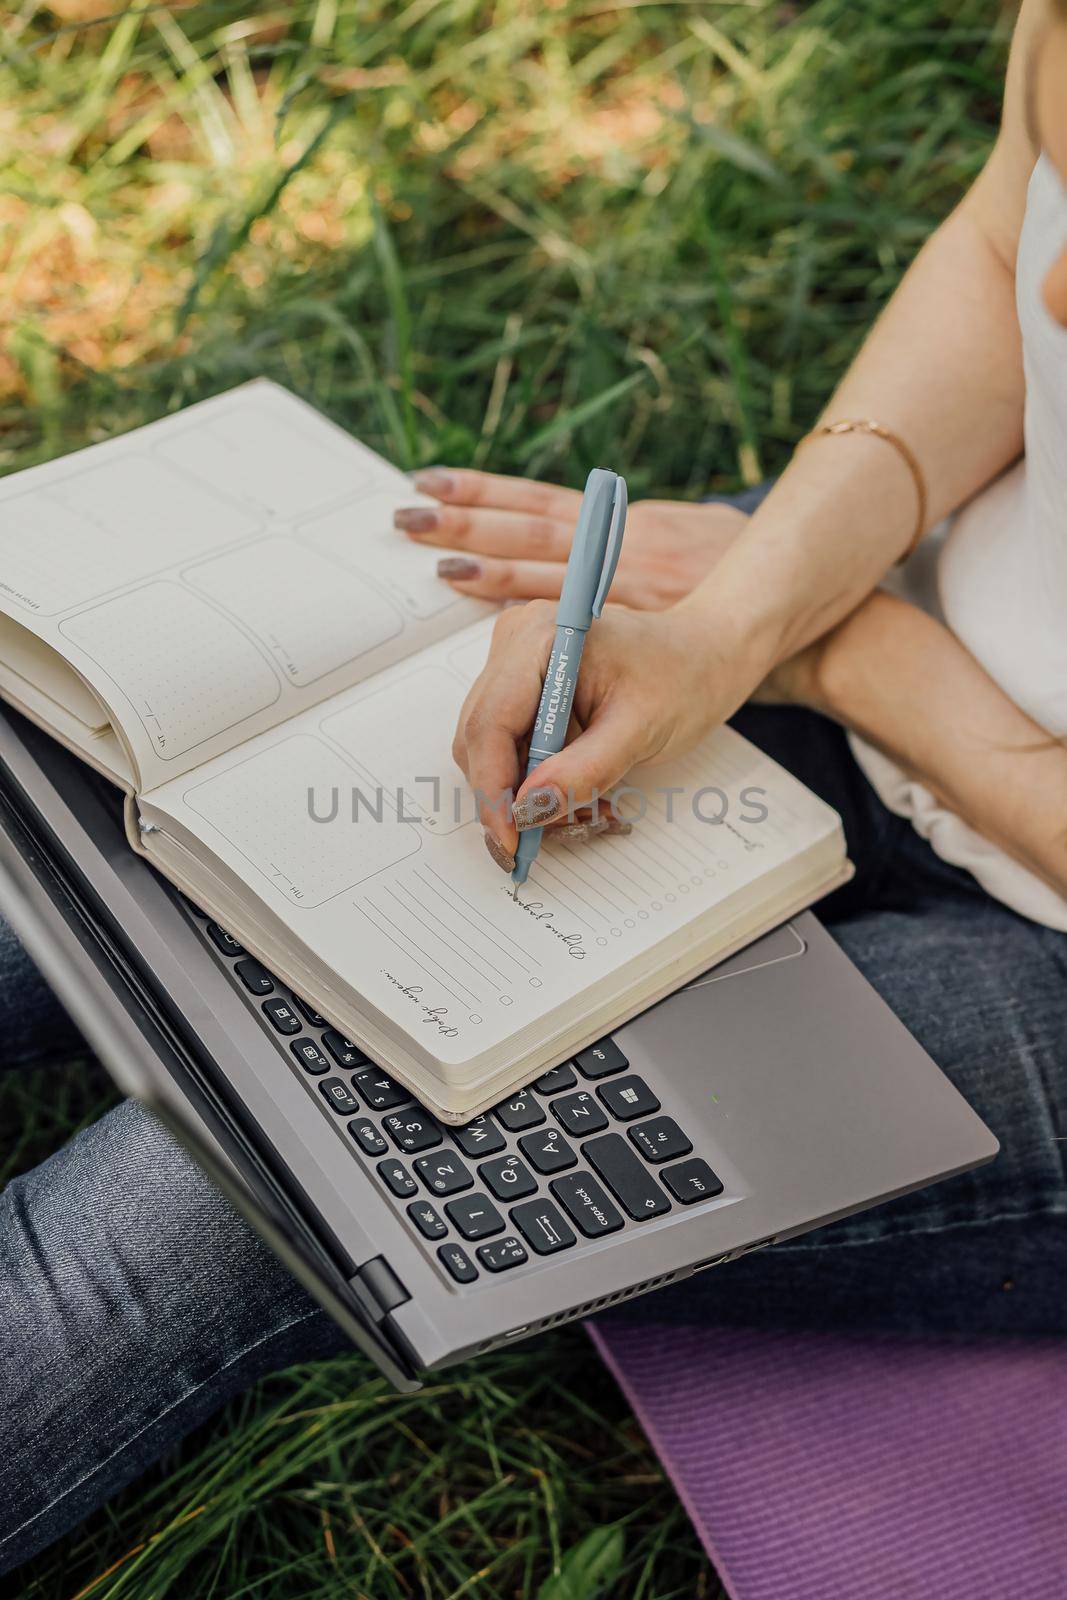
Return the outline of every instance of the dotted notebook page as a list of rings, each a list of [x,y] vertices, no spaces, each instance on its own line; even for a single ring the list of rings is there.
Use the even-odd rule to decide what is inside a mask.
[[[657,961],[657,947],[691,928],[704,939],[717,914],[723,926],[768,892],[753,886],[836,832],[835,814],[731,729],[719,729],[686,759],[632,773],[619,807],[635,821],[632,833],[578,845],[550,830],[519,899],[486,851],[473,810],[456,824],[446,814],[455,775],[450,749],[456,715],[492,625],[480,624],[310,711],[202,770],[197,783],[171,783],[151,797],[159,809],[181,821],[265,901],[319,961],[398,1026],[431,1046],[441,1060],[458,1062],[504,1043],[522,1028],[541,1029],[550,1009],[625,987]],[[440,781],[440,809],[426,805],[431,775]]]

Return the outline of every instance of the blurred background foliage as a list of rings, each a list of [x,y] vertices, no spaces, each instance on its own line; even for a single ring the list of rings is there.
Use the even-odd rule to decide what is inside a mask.
[[[110,3],[106,0],[21,1],[0,26],[0,297],[8,325],[0,364],[0,469],[66,450],[265,371],[288,384],[406,467],[442,458],[580,481],[590,460],[612,459],[636,485],[685,494],[752,481],[781,463],[918,245],[982,163],[998,103],[1004,27],[991,0],[896,0],[642,4],[627,0],[313,0],[291,5]]]
[[[673,0],[309,0],[287,5],[12,0],[0,13],[0,473],[116,433],[263,372],[288,385],[406,468],[440,459],[580,483],[595,460],[622,467],[636,491],[689,495],[754,481],[781,466],[914,253],[981,166],[994,133],[1010,18],[994,0]],[[722,1591],[653,1455],[580,1331],[572,1328],[443,1375],[418,1397],[395,1397],[355,1356],[277,1376],[234,1404],[150,1474],[11,1580],[8,1592],[48,1600],[361,1596],[368,1600],[716,1600]],[[0,1073],[0,1181],[34,1164],[114,1098],[99,1068]]]

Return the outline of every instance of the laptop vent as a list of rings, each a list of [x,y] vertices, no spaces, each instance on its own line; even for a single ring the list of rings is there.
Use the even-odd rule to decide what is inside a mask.
[[[683,1268],[674,1272],[659,1276],[634,1286],[603,1296],[572,1309],[549,1317],[536,1324],[537,1332],[570,1320],[588,1315],[643,1293],[665,1285],[689,1274],[690,1268]]]

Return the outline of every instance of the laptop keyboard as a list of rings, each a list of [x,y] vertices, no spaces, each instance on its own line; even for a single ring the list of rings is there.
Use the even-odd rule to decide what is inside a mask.
[[[675,1119],[663,1114],[656,1094],[610,1037],[584,1050],[464,1126],[443,1125],[352,1042],[273,976],[222,928],[193,909],[193,923],[223,960],[233,983],[291,1059],[337,1129],[419,1237],[433,1247],[439,1265],[451,1281],[466,1286],[513,1270],[723,1193],[723,1184]]]

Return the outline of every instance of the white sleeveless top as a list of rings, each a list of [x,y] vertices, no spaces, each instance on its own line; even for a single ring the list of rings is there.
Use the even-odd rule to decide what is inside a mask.
[[[935,531],[887,586],[940,616],[1011,699],[1052,736],[1067,737],[1067,332],[1047,312],[1041,294],[1042,279],[1067,240],[1067,193],[1054,167],[1043,154],[1031,174],[1016,266],[1016,306],[1021,327],[1026,385],[1025,458],[960,511],[947,529]],[[857,736],[850,736],[854,754],[881,799],[894,812],[907,818],[942,858],[968,870],[988,893],[1029,919],[1067,931],[1067,900],[940,805],[924,786],[909,779],[893,762]]]

